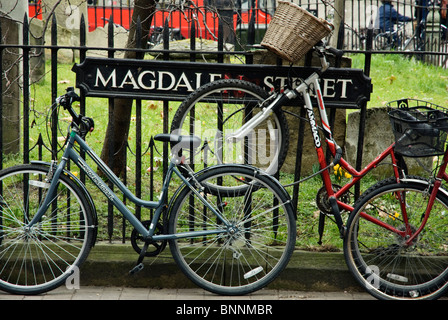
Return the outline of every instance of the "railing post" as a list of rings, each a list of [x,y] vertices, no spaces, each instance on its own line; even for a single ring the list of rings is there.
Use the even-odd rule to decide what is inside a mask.
[[[251,16],[248,27],[247,44],[247,46],[250,46],[254,44],[255,42],[255,9],[252,9],[251,12]]]
[[[193,62],[196,60],[196,55],[194,51],[195,51],[196,47],[196,24],[192,22],[190,32],[190,51],[191,49],[190,57],[190,61]],[[195,123],[194,125],[195,115],[195,107],[193,107],[190,112],[190,126],[189,124],[190,130],[190,134],[193,135],[194,133],[194,129]],[[190,150],[190,159],[194,159],[194,155],[195,151],[192,147]],[[190,165],[193,170],[195,170],[195,164],[193,160]],[[190,213],[194,215],[194,212]],[[192,197],[190,200],[191,201]]]
[[[85,19],[84,14],[82,14],[80,20],[80,29],[79,27],[80,33],[80,50],[79,48],[80,56],[80,63],[81,63],[85,60],[87,51],[86,46],[86,40],[87,36]],[[81,90],[80,95],[81,99],[80,104],[80,113],[84,115],[86,111],[85,106],[85,96],[83,90]]]
[[[0,63],[1,73],[0,71],[1,76],[0,83],[0,169],[3,169],[3,48],[0,48]],[[0,22],[0,45],[2,45],[3,34],[2,31],[1,20]],[[1,184],[0,187],[1,189]]]
[[[192,62],[196,61],[196,56],[195,52],[196,48],[196,30],[195,23],[193,23],[191,24],[190,35],[190,51],[191,49],[190,57],[190,61]]]
[[[142,103],[141,99],[135,99],[136,107],[136,154],[135,152],[136,160],[135,176],[136,186],[136,196],[140,199],[142,195],[141,188],[142,178],[141,180],[142,159],[141,161],[142,155],[141,145],[142,133],[142,128],[141,124],[142,120],[142,112],[141,114],[142,107]],[[136,37],[136,48],[140,49],[144,47],[142,43],[142,27],[140,18],[139,16],[137,20]],[[137,205],[136,210],[136,217],[141,220],[141,207]],[[142,59],[144,54],[145,53],[139,52],[136,55],[138,59]],[[126,169],[123,171],[126,172]],[[124,237],[123,240],[124,243]]]
[[[30,51],[28,47],[29,43],[29,30],[28,17],[25,13],[23,24],[23,61],[23,123],[24,129],[23,146],[23,157],[24,163],[29,163],[29,102],[30,98],[29,89],[29,53]]]
[[[113,25],[113,11],[109,18],[108,31],[108,58],[114,58],[114,52],[112,49],[114,48]],[[114,220],[113,213],[114,208],[111,202],[108,200],[108,210],[107,227],[109,239],[110,243],[112,241]],[[114,132],[115,128],[114,127],[114,99],[109,97],[109,112],[108,117],[109,115],[109,120],[110,132]],[[109,167],[114,168],[114,154],[115,152],[114,147],[114,143],[113,139],[110,139],[109,144],[109,152],[108,156],[109,160]],[[109,186],[113,191],[113,185],[110,181]]]
[[[169,54],[168,49],[169,51],[169,26],[168,19],[167,17],[164,24],[163,35],[163,47],[164,51],[163,56],[163,60],[170,60]],[[169,125],[168,121],[169,117],[169,102],[165,100],[163,102],[163,133],[169,133]],[[163,148],[163,177],[165,177],[168,170],[169,154],[169,144],[164,141]]]
[[[150,158],[150,173],[149,171],[150,177],[150,192],[149,190],[150,196],[150,201],[153,201],[154,199],[154,147],[155,143],[152,135],[150,141],[149,145],[149,149],[151,157]],[[154,211],[153,209],[150,209],[150,219],[152,219]]]
[[[223,22],[221,18],[222,17],[219,17],[218,32],[218,37],[217,50],[218,48],[217,57],[217,62],[219,63],[223,63],[224,61],[224,56],[223,52],[224,48],[224,31]]]
[[[51,92],[52,102],[56,100],[57,96],[57,67],[58,69],[57,62],[58,51],[57,44],[58,46],[57,35],[57,21],[56,16],[54,13],[52,17],[51,38]],[[52,160],[57,160],[57,123],[58,117],[56,112],[52,112],[52,126],[51,130],[52,134],[51,140]]]
[[[253,9],[252,11],[252,13],[248,28],[247,41],[247,43],[246,48],[251,46],[254,45],[255,41],[255,32],[256,34],[255,25],[255,14]],[[246,64],[253,64],[253,54],[252,54],[247,55],[246,53]]]
[[[359,126],[358,141],[356,162],[355,167],[356,165],[356,170],[360,171],[362,167],[362,158],[364,143],[364,138],[365,130],[364,132],[366,118],[367,106],[367,102],[364,102],[361,107],[360,114],[360,121]],[[369,28],[367,33],[366,48],[365,60],[364,73],[368,77],[370,74],[371,60],[372,52],[371,54],[372,49],[373,37],[373,29]],[[355,184],[355,200],[360,196],[360,183]]]

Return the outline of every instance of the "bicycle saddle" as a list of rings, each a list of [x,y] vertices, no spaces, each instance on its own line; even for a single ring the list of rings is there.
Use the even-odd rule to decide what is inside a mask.
[[[187,135],[167,134],[158,134],[154,136],[154,140],[166,142],[171,142],[171,144],[172,148],[177,147],[175,148],[188,149],[195,149],[199,147],[201,143],[201,139],[199,137],[192,135]]]

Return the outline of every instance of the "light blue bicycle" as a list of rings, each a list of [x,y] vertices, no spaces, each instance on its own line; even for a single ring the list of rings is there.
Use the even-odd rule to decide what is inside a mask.
[[[139,255],[136,266],[131,273],[141,270],[143,257],[157,255],[169,244],[174,259],[186,276],[199,286],[211,292],[227,295],[240,295],[255,291],[265,286],[277,277],[287,264],[295,247],[296,227],[295,219],[289,196],[277,180],[254,167],[239,165],[222,165],[209,167],[185,179],[176,166],[180,161],[178,155],[182,149],[195,149],[201,144],[198,137],[163,134],[155,136],[156,140],[169,142],[175,151],[158,201],[148,201],[135,197],[131,192],[84,141],[86,134],[94,128],[93,119],[76,114],[72,107],[73,102],[80,99],[70,87],[65,94],[57,99],[58,104],[68,111],[72,117],[64,153],[59,163],[34,162],[0,170],[0,289],[15,294],[37,294],[51,290],[61,285],[86,259],[91,248],[95,243],[98,224],[94,202],[84,184],[65,168],[71,160],[79,167],[134,227],[133,240],[139,239]],[[86,162],[76,149],[83,150],[127,199],[142,208],[155,209],[151,221],[139,221],[130,210]],[[168,202],[168,188],[173,174],[177,175],[183,182]]]

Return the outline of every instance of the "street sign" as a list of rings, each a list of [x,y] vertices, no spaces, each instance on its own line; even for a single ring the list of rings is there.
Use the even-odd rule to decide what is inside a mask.
[[[182,101],[189,94],[202,85],[223,78],[243,79],[258,84],[269,92],[271,89],[281,87],[288,83],[288,78],[292,79],[293,83],[310,75],[317,68],[245,64],[200,63],[194,62],[118,59],[92,58],[87,57],[81,64],[77,64],[72,68],[76,75],[77,87],[83,90],[86,96],[113,98],[133,98],[159,100]],[[371,81],[360,69],[338,68],[329,68],[322,76],[322,81],[321,85],[324,98],[327,107],[348,108],[360,108],[362,103],[369,100],[372,89]],[[301,101],[294,101],[295,105]]]

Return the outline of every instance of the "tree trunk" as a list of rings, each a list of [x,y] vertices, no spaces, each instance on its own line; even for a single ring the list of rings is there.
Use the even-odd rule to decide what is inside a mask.
[[[133,99],[115,99],[113,105],[113,116],[112,123],[109,121],[101,155],[101,159],[106,162],[116,175],[119,176],[123,174],[126,167],[125,159],[126,149],[126,144],[129,132],[132,108],[133,103]],[[146,48],[153,15],[155,11],[156,4],[155,0],[135,0],[134,9],[126,47],[128,49],[136,48],[140,42],[140,48]],[[142,59],[143,55],[133,51],[125,51],[124,59]],[[138,42],[137,35],[137,22],[140,18],[141,24],[141,38]],[[113,161],[109,158],[112,154]],[[111,146],[114,149],[110,150]]]

